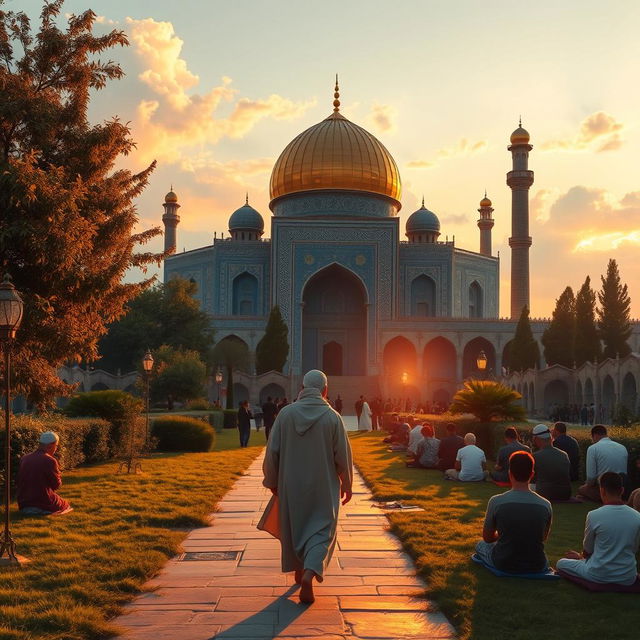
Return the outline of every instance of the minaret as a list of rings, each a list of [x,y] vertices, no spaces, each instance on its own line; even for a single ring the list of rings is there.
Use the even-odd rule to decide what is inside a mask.
[[[534,173],[528,169],[528,155],[532,148],[529,143],[530,137],[520,121],[519,126],[512,134],[510,139],[511,145],[507,148],[512,154],[513,169],[507,173],[507,183],[512,191],[512,234],[508,241],[512,251],[511,262],[511,319],[518,319],[524,306],[530,309],[529,254],[529,248],[533,242],[529,232],[529,189],[534,181]]]
[[[180,207],[177,196],[172,189],[166,194],[163,206],[165,210],[162,219],[165,228],[164,239],[164,252],[175,253],[177,244],[177,228],[180,218],[177,212]]]
[[[491,231],[494,225],[494,220],[492,217],[493,210],[491,200],[488,198],[485,190],[485,196],[480,202],[480,207],[478,210],[480,217],[477,222],[478,227],[480,230],[480,254],[487,256],[492,256],[492,233]]]

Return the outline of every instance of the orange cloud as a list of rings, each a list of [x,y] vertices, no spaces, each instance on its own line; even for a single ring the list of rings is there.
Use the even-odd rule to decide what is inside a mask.
[[[600,111],[590,115],[582,121],[578,134],[572,138],[562,138],[544,142],[541,146],[542,150],[560,150],[575,151],[594,150],[598,152],[615,150],[621,147],[624,142],[620,135],[625,125],[616,121],[614,117],[604,112]]]
[[[406,164],[407,168],[420,169],[432,168],[438,164],[438,160],[449,159],[456,157],[463,157],[482,152],[487,149],[487,140],[480,140],[472,142],[465,138],[461,138],[457,144],[448,147],[444,147],[436,151],[436,160],[426,160],[422,159],[411,161]]]

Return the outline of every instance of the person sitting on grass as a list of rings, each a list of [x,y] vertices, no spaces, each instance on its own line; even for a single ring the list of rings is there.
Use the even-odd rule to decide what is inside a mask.
[[[534,453],[535,467],[535,492],[549,500],[567,501],[571,498],[572,490],[570,477],[571,467],[569,457],[564,451],[553,446],[550,430],[545,424],[537,424],[533,430],[533,441],[538,450]]]
[[[442,472],[455,467],[456,456],[459,450],[465,445],[463,438],[456,433],[456,426],[453,422],[449,422],[445,426],[447,434],[440,442],[439,447],[438,454],[439,462],[438,467]]]
[[[640,544],[640,513],[625,504],[622,498],[624,488],[622,475],[612,472],[606,472],[599,478],[599,491],[603,506],[589,512],[586,517],[582,554],[572,550],[556,563],[557,570],[592,582],[627,585],[633,585],[637,577],[637,566],[636,557]]]
[[[483,539],[476,544],[476,553],[485,564],[504,572],[517,574],[542,573],[548,570],[548,561],[545,553],[544,544],[548,537],[552,520],[552,508],[549,501],[530,490],[529,484],[534,472],[534,457],[527,451],[516,451],[509,458],[509,477],[512,488],[507,492],[492,496],[488,501],[482,535]]]
[[[415,459],[407,463],[407,467],[428,468],[437,468],[438,464],[438,453],[440,441],[434,437],[434,430],[431,424],[425,424],[421,429],[422,440],[418,443]]]
[[[578,443],[576,439],[566,433],[567,429],[566,424],[562,422],[556,422],[552,430],[553,446],[563,451],[568,455],[571,465],[571,481],[575,481],[579,479],[580,452]]]
[[[35,515],[61,515],[72,510],[68,501],[60,497],[56,492],[62,485],[61,475],[58,463],[54,455],[59,443],[59,437],[54,431],[48,431],[41,434],[39,441],[40,445],[36,451],[21,457],[17,480],[17,500],[20,511],[26,514]]]
[[[456,456],[455,468],[445,470],[445,479],[452,480],[457,480],[465,482],[472,481],[482,481],[486,479],[488,475],[486,468],[486,458],[484,452],[476,446],[476,436],[472,433],[467,433],[464,438],[465,446],[460,449]]]
[[[593,443],[587,450],[586,461],[586,483],[578,488],[578,496],[597,502],[601,500],[598,484],[598,478],[609,471],[623,475],[623,482],[626,477],[628,460],[628,453],[624,445],[613,441],[607,436],[607,428],[603,425],[596,425],[590,430]]]
[[[509,456],[516,451],[525,451],[530,452],[530,448],[519,441],[518,432],[516,428],[511,426],[506,428],[504,434],[504,439],[506,444],[499,449],[495,466],[490,475],[493,481],[503,483],[509,482],[508,467]]]
[[[423,436],[422,432],[423,424],[419,422],[410,430],[409,436],[409,441],[407,449],[407,457],[410,458],[409,462],[417,460],[417,452],[418,446],[422,440]]]

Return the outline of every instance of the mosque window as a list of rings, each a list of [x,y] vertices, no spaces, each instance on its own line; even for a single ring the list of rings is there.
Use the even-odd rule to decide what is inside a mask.
[[[436,315],[436,284],[433,279],[425,275],[420,275],[413,280],[411,284],[411,315],[421,317],[432,317]]]
[[[483,317],[483,295],[482,288],[476,280],[469,286],[469,318],[479,318]]]
[[[237,315],[250,316],[257,315],[258,287],[258,282],[254,275],[244,272],[235,278],[233,282],[233,300],[232,311],[233,315]]]

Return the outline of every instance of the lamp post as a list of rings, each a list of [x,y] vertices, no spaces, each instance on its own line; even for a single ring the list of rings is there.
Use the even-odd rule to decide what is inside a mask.
[[[10,531],[11,467],[11,421],[10,402],[11,346],[21,322],[23,314],[23,301],[11,281],[9,274],[6,274],[0,286],[0,340],[4,354],[5,440],[5,465],[4,472],[5,488],[4,495],[5,501],[4,528],[0,542],[0,566],[14,566],[29,561],[24,558],[16,555],[15,544]]]
[[[485,373],[487,365],[488,360],[484,350],[481,350],[478,355],[476,361],[477,367],[480,372],[480,379],[485,380]]]
[[[145,443],[145,447],[146,451],[149,451],[150,436],[149,427],[149,413],[150,391],[150,378],[154,363],[154,360],[152,354],[148,348],[142,360],[142,362],[145,380],[145,397],[146,417],[145,430],[146,428]]]
[[[220,404],[220,386],[222,382],[223,378],[222,370],[218,367],[215,374],[215,381],[217,385],[217,400],[219,406]]]

